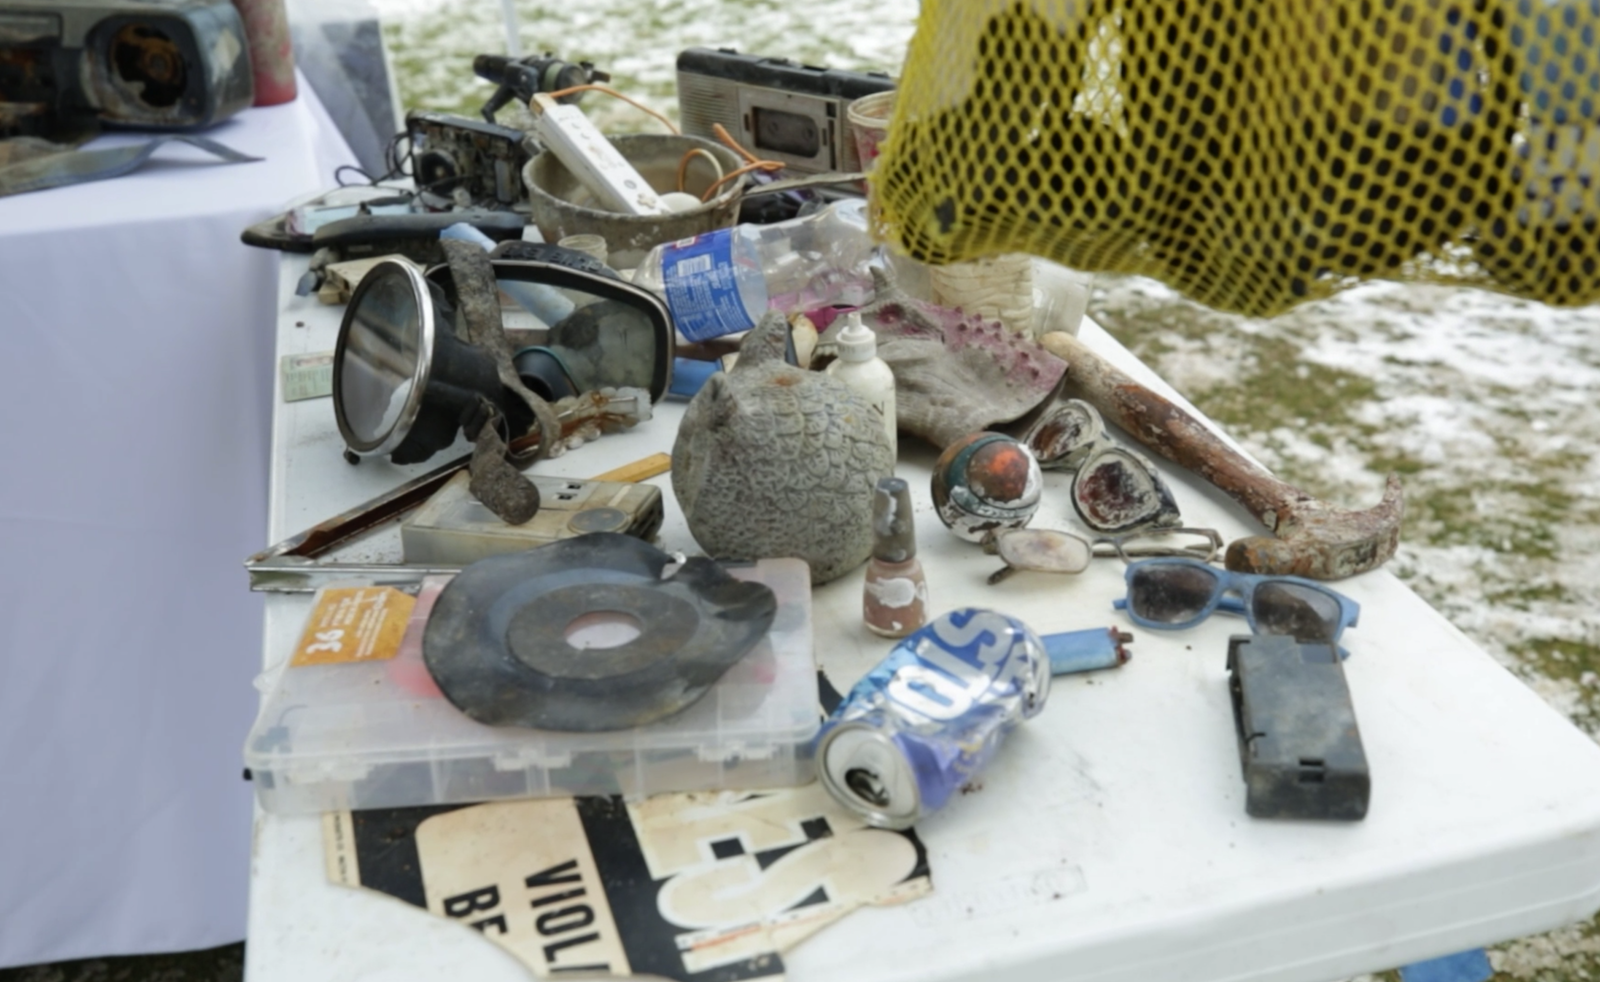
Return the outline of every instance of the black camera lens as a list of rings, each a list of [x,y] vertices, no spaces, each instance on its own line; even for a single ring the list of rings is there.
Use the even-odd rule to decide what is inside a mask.
[[[431,150],[421,154],[417,159],[416,174],[418,185],[421,189],[432,191],[442,194],[448,194],[461,184],[461,171],[454,158],[448,153],[437,150]]]
[[[154,109],[174,106],[183,95],[188,84],[188,74],[184,59],[177,43],[168,33],[151,24],[129,23],[119,30],[112,42],[109,57],[118,83],[137,101]]]

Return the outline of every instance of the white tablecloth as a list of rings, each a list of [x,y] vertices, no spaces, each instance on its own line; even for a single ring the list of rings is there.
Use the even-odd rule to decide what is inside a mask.
[[[266,161],[224,166],[187,147],[167,146],[142,170],[121,179],[0,199],[0,654],[0,967],[91,956],[199,948],[244,937],[250,858],[251,790],[242,779],[239,750],[254,713],[262,604],[247,588],[242,559],[265,544],[278,254],[242,246],[238,234],[294,197],[330,185],[333,168],[354,158],[303,81],[300,101],[247,112],[205,134]]]

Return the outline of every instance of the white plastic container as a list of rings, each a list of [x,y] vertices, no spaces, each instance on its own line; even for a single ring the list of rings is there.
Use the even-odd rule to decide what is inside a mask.
[[[837,337],[838,358],[827,367],[827,373],[844,382],[868,400],[881,415],[891,448],[897,446],[897,425],[894,377],[890,368],[876,353],[876,334],[862,323],[859,313],[851,312],[844,328]]]
[[[999,322],[1009,330],[1027,337],[1034,336],[1033,316],[1035,300],[1034,259],[1030,255],[1014,253],[929,268],[933,301],[941,306],[955,308]]]
[[[1051,332],[1063,332],[1078,335],[1091,295],[1091,276],[1046,260],[1034,259],[1033,264],[1032,291],[1033,305],[1031,330],[1035,339]]]
[[[528,475],[540,494],[540,508],[530,520],[519,525],[509,525],[470,493],[470,474],[463,471],[400,523],[403,556],[407,563],[438,566],[463,566],[487,557],[522,551],[570,536],[576,528],[584,531],[624,532],[651,542],[665,516],[660,489],[648,483],[580,481],[537,475]]]
[[[435,687],[421,656],[421,628],[446,577],[428,577],[398,654],[389,660],[281,667],[269,671],[270,689],[247,741],[244,758],[264,810],[281,814],[487,801],[496,799],[601,794],[641,797],[662,792],[791,786],[809,783],[815,776],[809,747],[821,723],[812,640],[810,576],[804,561],[778,558],[728,570],[738,578],[766,583],[780,604],[769,635],[733,667],[703,697],[681,713],[646,727],[609,732],[572,733],[480,725],[454,708]]]

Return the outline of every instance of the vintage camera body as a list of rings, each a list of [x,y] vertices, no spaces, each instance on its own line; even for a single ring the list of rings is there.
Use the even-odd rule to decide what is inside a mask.
[[[679,54],[676,67],[681,119],[685,133],[714,139],[713,124],[721,123],[736,140],[762,157],[782,161],[796,174],[858,171],[862,168],[846,114],[850,102],[867,95],[895,88],[893,80],[884,74],[851,72],[802,65],[786,59],[743,55],[732,49],[690,48]]]
[[[0,0],[0,135],[23,134],[48,137],[78,135],[98,125],[177,130],[204,128],[249,106],[254,98],[252,69],[242,20],[229,0]]]
[[[465,190],[473,203],[489,207],[511,208],[528,197],[522,182],[522,170],[531,158],[524,131],[467,117],[413,110],[406,117],[407,131],[410,142],[414,180],[418,188],[447,198],[459,188]]]

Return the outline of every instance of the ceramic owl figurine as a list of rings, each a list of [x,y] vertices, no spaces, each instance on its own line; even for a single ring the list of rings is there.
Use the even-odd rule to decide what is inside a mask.
[[[743,341],[737,362],[729,372],[714,375],[688,405],[672,453],[672,486],[696,542],[712,557],[731,561],[794,556],[809,562],[814,585],[827,582],[866,562],[872,547],[872,500],[878,479],[892,474],[896,453],[873,407],[842,381],[787,364],[783,359],[788,326],[781,313],[769,313]]]

